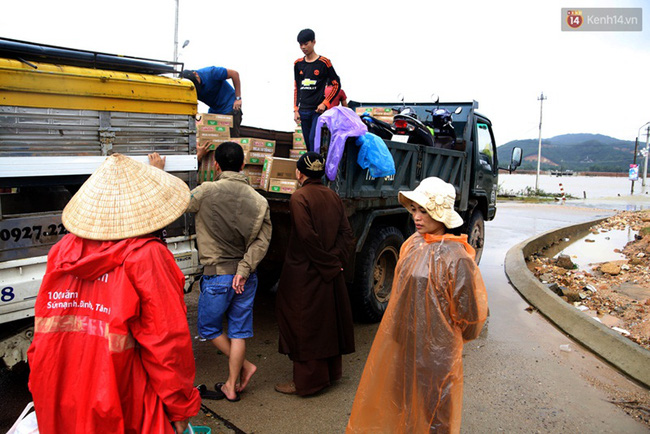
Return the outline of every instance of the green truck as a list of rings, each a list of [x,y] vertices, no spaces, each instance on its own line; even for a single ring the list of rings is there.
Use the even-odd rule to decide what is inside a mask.
[[[461,106],[461,112],[452,116],[460,151],[387,140],[386,144],[395,162],[396,174],[392,177],[375,179],[357,164],[358,149],[354,139],[348,139],[335,181],[326,182],[343,200],[356,240],[353,260],[346,270],[346,278],[356,320],[371,322],[380,320],[389,300],[395,270],[401,243],[415,231],[409,213],[398,203],[398,192],[412,190],[426,177],[436,176],[455,186],[457,194],[455,207],[466,223],[457,232],[468,234],[469,242],[476,250],[476,261],[480,262],[485,234],[484,222],[495,218],[499,163],[491,122],[487,117],[477,112],[478,102],[442,103],[441,104],[406,103],[422,118],[426,117],[426,110],[445,108],[453,113]],[[266,192],[266,196],[271,206],[273,234],[270,250],[260,267],[263,282],[271,283],[277,280],[282,263],[289,232],[288,195]],[[288,133],[244,127],[242,135],[276,140],[276,156],[288,156],[292,138]],[[502,169],[513,170],[521,163],[521,150],[516,147]],[[385,107],[389,109],[404,103],[363,103],[351,101],[350,107]],[[324,133],[321,146],[326,156],[329,135]]]

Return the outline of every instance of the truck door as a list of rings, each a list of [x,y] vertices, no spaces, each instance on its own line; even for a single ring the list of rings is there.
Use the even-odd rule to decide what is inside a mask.
[[[487,220],[491,220],[494,216],[496,212],[496,195],[498,187],[496,182],[497,176],[497,164],[495,143],[490,121],[477,115],[475,128],[476,146],[476,154],[477,162],[476,166],[475,189],[478,193],[485,194],[488,206],[488,211]]]

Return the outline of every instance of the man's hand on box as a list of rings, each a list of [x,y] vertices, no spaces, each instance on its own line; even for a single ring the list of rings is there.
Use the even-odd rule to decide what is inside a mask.
[[[208,144],[207,142],[204,142],[197,144],[197,158],[199,162],[202,161],[203,157],[207,154],[208,150]]]

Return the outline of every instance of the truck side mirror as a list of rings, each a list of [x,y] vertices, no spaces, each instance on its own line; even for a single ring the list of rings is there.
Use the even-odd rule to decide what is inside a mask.
[[[510,170],[514,170],[515,169],[519,166],[521,165],[522,157],[522,149],[519,147],[514,147],[512,150],[511,161],[510,166]]]

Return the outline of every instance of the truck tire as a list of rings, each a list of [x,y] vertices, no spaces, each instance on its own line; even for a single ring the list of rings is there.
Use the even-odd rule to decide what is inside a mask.
[[[468,227],[468,243],[476,250],[475,262],[479,265],[482,256],[484,241],[485,234],[484,227],[484,218],[482,212],[479,210],[475,210],[472,215]]]
[[[354,283],[351,294],[351,298],[355,317],[360,321],[369,322],[376,322],[380,321],[387,306],[392,286],[395,268],[399,255],[400,248],[405,239],[402,232],[395,227],[389,226],[383,226],[372,229],[362,250],[357,257],[355,267],[356,271]]]

